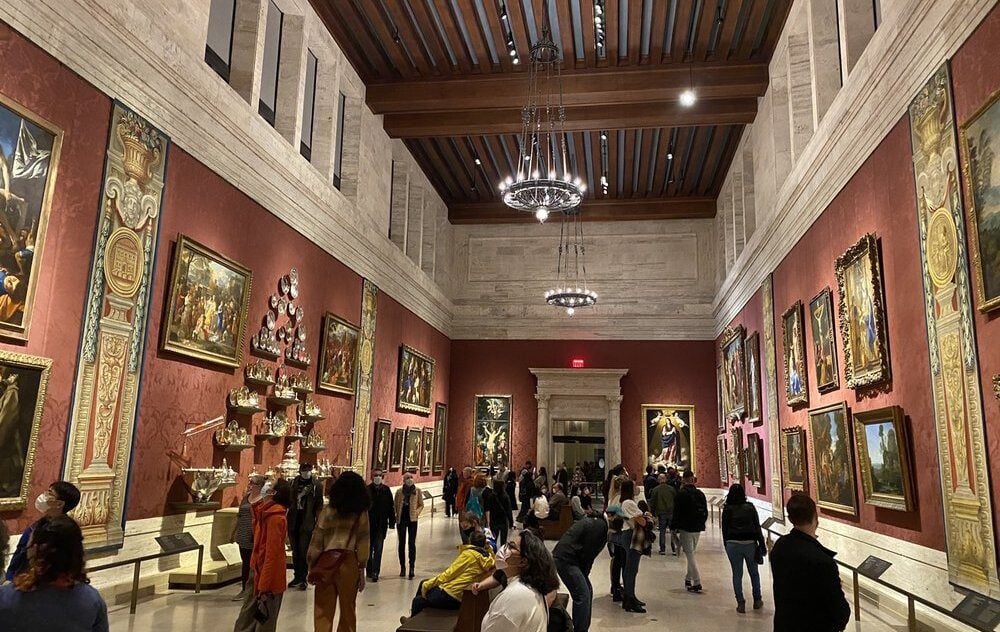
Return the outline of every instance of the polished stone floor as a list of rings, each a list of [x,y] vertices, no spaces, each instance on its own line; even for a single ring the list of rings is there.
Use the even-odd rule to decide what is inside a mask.
[[[609,594],[608,557],[603,553],[591,576],[595,591],[593,631],[609,630],[654,631],[677,630],[686,632],[728,630],[743,632],[771,631],[773,610],[769,597],[770,578],[766,563],[763,568],[765,607],[762,611],[736,614],[729,568],[717,529],[711,526],[701,540],[698,557],[705,591],[699,595],[687,593],[684,588],[684,558],[671,556],[643,558],[640,568],[638,595],[647,602],[648,614],[626,614],[611,601]],[[136,615],[128,615],[128,604],[111,607],[110,620],[113,632],[153,630],[183,632],[224,632],[231,629],[240,605],[230,600],[238,591],[238,585],[196,595],[185,590],[154,596],[141,601]],[[406,614],[418,581],[399,578],[395,554],[396,538],[392,532],[387,540],[381,581],[368,587],[359,599],[358,616],[361,629],[367,632],[390,632],[397,627],[400,615]],[[437,513],[433,518],[421,521],[418,536],[417,576],[426,577],[444,568],[451,561],[458,536],[456,522]],[[312,589],[306,592],[288,591],[281,609],[278,630],[285,632],[312,631]],[[873,613],[863,608],[863,623],[850,625],[848,630],[871,632],[906,630],[903,622],[883,613]],[[749,594],[749,579],[745,589]]]

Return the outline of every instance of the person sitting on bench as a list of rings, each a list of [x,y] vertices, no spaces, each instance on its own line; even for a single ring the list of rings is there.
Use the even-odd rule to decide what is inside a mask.
[[[460,608],[463,592],[474,584],[486,578],[493,570],[495,561],[492,549],[488,546],[485,535],[480,531],[474,531],[469,538],[469,544],[460,545],[458,556],[446,570],[435,577],[422,581],[411,605],[411,616],[415,616],[425,608],[429,607],[456,611]]]
[[[557,522],[559,522],[561,512],[563,507],[568,505],[569,501],[566,496],[560,483],[556,483],[553,487],[553,491],[549,500],[549,512],[547,520]]]

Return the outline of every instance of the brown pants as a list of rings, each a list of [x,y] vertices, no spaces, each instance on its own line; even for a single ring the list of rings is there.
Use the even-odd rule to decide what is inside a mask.
[[[315,588],[314,619],[314,632],[332,632],[339,601],[340,611],[340,619],[337,628],[337,632],[356,632],[357,628],[356,617],[356,603],[358,592],[357,587],[360,574],[357,557],[353,553],[349,553],[345,558],[339,569],[334,582],[317,584]]]

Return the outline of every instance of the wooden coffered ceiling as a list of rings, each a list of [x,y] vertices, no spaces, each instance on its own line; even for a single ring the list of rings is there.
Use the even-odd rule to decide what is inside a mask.
[[[504,207],[496,185],[513,171],[518,155],[521,109],[527,93],[529,48],[547,27],[563,52],[562,81],[566,114],[566,141],[573,170],[588,183],[582,214],[588,220],[614,220],[713,217],[715,201],[745,125],[752,122],[768,83],[768,64],[792,0],[310,0],[367,86],[367,105],[383,118],[389,136],[402,139],[448,206],[452,223],[498,223],[535,220]],[[699,95],[694,107],[681,107],[677,97],[690,86]],[[602,194],[601,175],[608,178],[608,195]]]

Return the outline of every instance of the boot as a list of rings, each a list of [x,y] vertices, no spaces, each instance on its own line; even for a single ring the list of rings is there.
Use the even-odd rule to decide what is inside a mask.
[[[406,575],[406,571],[405,566],[401,564],[400,569],[399,577],[405,577]]]
[[[744,599],[738,599],[737,602],[737,609],[736,607],[737,612],[741,614],[746,612],[745,605],[746,607],[746,603]]]
[[[611,593],[613,602],[616,603],[622,602],[623,598],[622,589],[619,587],[612,586]]]
[[[415,575],[414,568],[413,564],[411,563],[409,570],[408,577],[408,579],[414,579]]]
[[[754,610],[758,610],[762,608],[763,606],[763,602],[762,598],[758,597],[755,597],[753,603],[753,608]]]
[[[646,609],[636,600],[628,600],[623,604],[623,608],[626,612],[639,613],[647,613]]]

